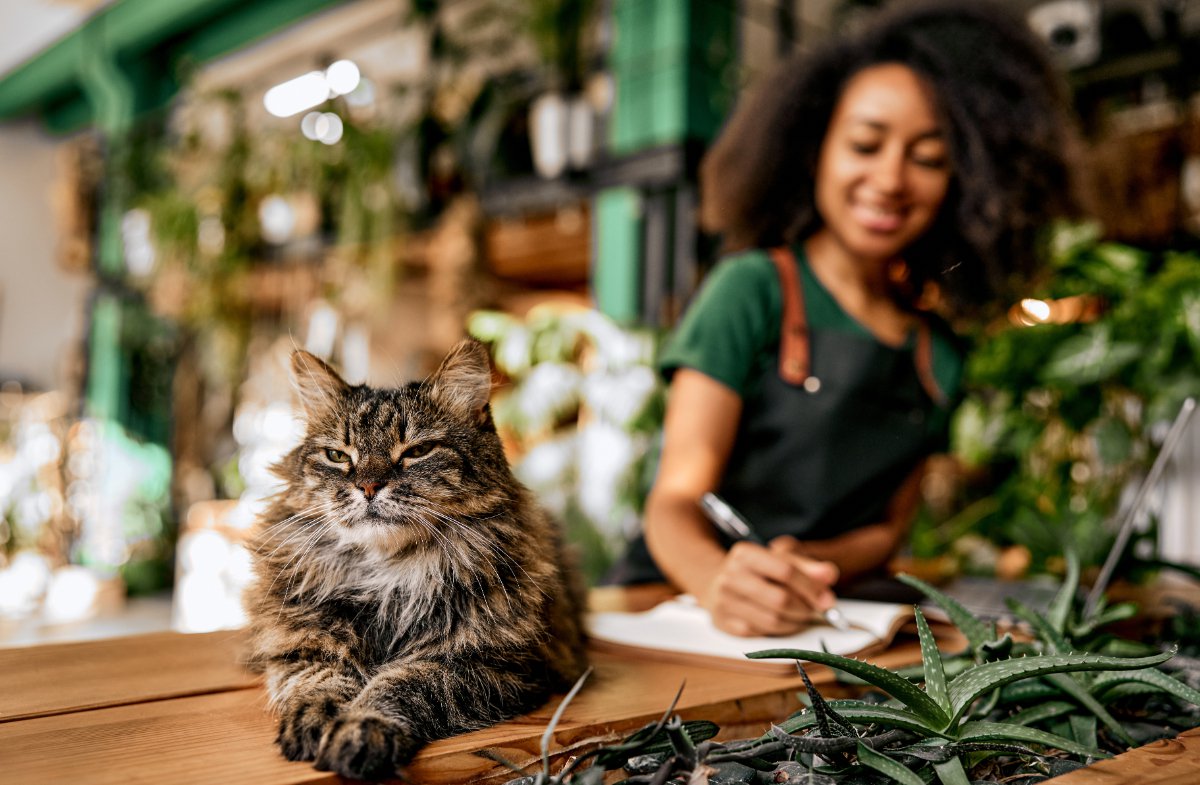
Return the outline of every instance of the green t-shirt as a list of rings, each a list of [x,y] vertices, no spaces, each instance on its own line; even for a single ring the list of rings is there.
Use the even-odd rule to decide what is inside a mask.
[[[722,259],[711,272],[660,355],[658,365],[665,377],[681,366],[697,370],[731,388],[745,400],[750,397],[767,369],[777,365],[782,309],[782,296],[778,273],[766,250],[751,250]],[[811,271],[802,249],[796,248],[806,317],[810,331],[830,330],[872,336],[862,324],[846,313]],[[952,335],[935,323],[932,332],[932,370],[939,387],[949,402],[955,400],[959,392],[963,358]]]

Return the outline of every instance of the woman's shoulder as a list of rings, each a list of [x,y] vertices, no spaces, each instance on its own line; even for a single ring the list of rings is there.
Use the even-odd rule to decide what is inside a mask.
[[[709,273],[706,280],[723,285],[743,287],[749,289],[766,289],[777,288],[777,273],[768,251],[760,248],[753,248],[739,251],[725,255],[718,261]]]
[[[688,308],[660,357],[660,368],[668,374],[677,367],[689,367],[702,371],[743,395],[761,359],[768,353],[773,340],[777,340],[779,315],[782,308],[776,273],[767,252],[763,250],[747,250],[723,257],[709,272],[695,298]]]
[[[706,275],[690,309],[706,313],[719,312],[732,312],[739,319],[745,318],[749,312],[765,318],[769,321],[777,319],[782,307],[778,275],[767,251],[762,249],[750,249],[723,256]]]

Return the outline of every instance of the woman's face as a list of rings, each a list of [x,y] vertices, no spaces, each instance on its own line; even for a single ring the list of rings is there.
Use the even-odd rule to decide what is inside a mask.
[[[823,223],[817,234],[824,234],[856,260],[881,263],[897,257],[932,225],[944,200],[950,180],[950,165],[947,146],[927,87],[916,73],[901,64],[884,64],[864,69],[849,80],[835,109],[820,150],[815,190],[816,206]]]

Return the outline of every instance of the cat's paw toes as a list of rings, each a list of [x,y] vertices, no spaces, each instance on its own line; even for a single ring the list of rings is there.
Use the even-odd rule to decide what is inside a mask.
[[[293,703],[285,708],[280,719],[277,741],[285,758],[294,761],[311,761],[316,759],[322,738],[338,712],[340,706],[332,699]]]
[[[406,724],[374,713],[356,713],[341,716],[333,722],[323,740],[315,764],[318,769],[332,771],[343,776],[357,779],[374,780],[392,777],[402,765],[410,760],[422,743],[411,735]]]

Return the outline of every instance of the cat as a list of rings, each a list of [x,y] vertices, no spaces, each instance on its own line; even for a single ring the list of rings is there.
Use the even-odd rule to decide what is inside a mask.
[[[456,346],[429,379],[392,390],[350,385],[319,358],[299,350],[292,355],[292,375],[305,420],[305,437],[274,469],[287,485],[260,518],[254,543],[254,577],[245,595],[250,634],[249,664],[264,673],[271,707],[279,716],[278,743],[285,757],[359,780],[394,776],[427,741],[490,725],[542,705],[552,693],[568,689],[586,667],[582,585],[569,565],[560,531],[510,470],[489,409],[491,374],[487,351],[469,338]]]

